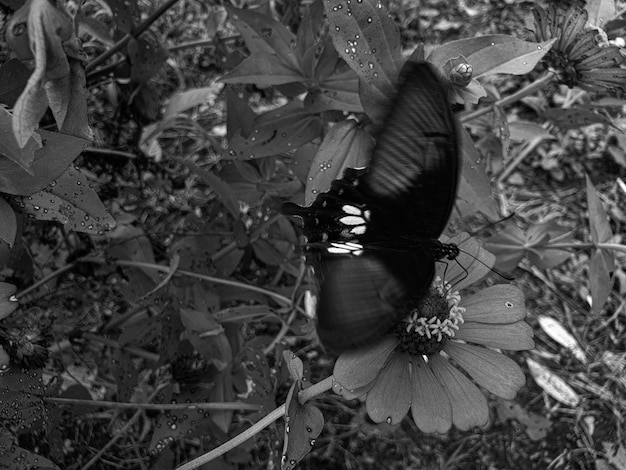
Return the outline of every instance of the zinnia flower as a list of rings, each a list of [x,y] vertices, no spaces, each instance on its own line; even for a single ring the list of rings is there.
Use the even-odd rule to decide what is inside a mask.
[[[577,86],[588,91],[626,91],[626,69],[619,67],[626,62],[626,57],[620,48],[610,44],[606,39],[606,34],[600,29],[595,27],[591,28],[587,27],[588,15],[587,10],[575,4],[564,11],[552,3],[546,10],[537,5],[533,11],[535,27],[534,34],[536,41],[541,42],[554,38],[558,39],[543,59],[560,81],[571,88]]]
[[[337,360],[334,370],[334,390],[348,398],[364,397],[369,416],[376,422],[399,423],[410,410],[416,425],[424,432],[447,432],[453,423],[460,430],[487,424],[489,413],[488,403],[483,393],[474,382],[494,394],[506,399],[513,399],[525,382],[525,377],[521,369],[515,362],[494,349],[525,350],[534,348],[531,328],[523,321],[526,314],[523,292],[516,287],[509,285],[494,285],[463,298],[458,292],[451,292],[451,283],[459,290],[475,282],[488,273],[494,257],[478,247],[476,240],[469,239],[459,245],[463,251],[455,262],[439,263],[438,274],[448,280],[447,284],[436,278],[429,295],[419,301],[406,317],[397,324],[395,332],[382,338],[374,344],[345,352]],[[456,237],[449,242],[458,244],[466,235]],[[459,368],[465,371],[474,381],[470,380]]]

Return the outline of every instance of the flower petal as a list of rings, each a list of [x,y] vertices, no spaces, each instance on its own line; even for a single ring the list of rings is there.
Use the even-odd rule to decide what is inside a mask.
[[[452,422],[452,409],[449,399],[442,386],[435,377],[429,365],[425,363],[422,357],[412,356],[412,383],[413,399],[411,407],[411,411],[413,419],[417,427],[424,433],[445,433],[450,429]]]
[[[471,321],[500,324],[513,323],[526,318],[526,310],[524,296],[523,292],[515,286],[504,284],[500,284],[481,290],[475,294],[461,300],[460,306],[467,310],[462,314],[465,321]]]
[[[378,376],[373,387],[367,395],[366,406],[369,415],[372,420],[377,423],[385,421],[389,424],[398,424],[406,415],[411,404],[412,394],[409,367],[409,355],[406,353],[394,353],[391,357]]]
[[[500,353],[484,348],[467,344],[449,341],[443,349],[480,385],[496,395],[506,399],[513,399],[521,387],[525,385],[526,379],[521,369],[514,361]]]
[[[449,398],[452,410],[452,416],[453,424],[460,430],[467,430],[474,426],[483,426],[487,424],[489,417],[489,411],[487,401],[482,392],[466,377],[445,359],[439,355],[430,357],[430,364],[435,375],[443,386]]]
[[[336,381],[342,386],[350,391],[361,388],[367,385],[375,379],[387,361],[390,355],[398,344],[398,340],[393,336],[388,336],[374,344],[351,350],[345,352],[338,358],[334,368],[333,374]]]
[[[459,328],[454,337],[455,339],[491,347],[517,351],[534,349],[535,345],[532,339],[533,335],[533,331],[525,321],[521,321],[509,324],[491,324],[468,321],[462,324]]]

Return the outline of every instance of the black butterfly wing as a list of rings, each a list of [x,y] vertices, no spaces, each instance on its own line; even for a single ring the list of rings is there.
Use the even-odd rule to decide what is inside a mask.
[[[456,122],[447,99],[447,89],[432,66],[425,62],[407,62],[402,70],[397,96],[378,138],[372,156],[368,173],[363,177],[360,186],[367,199],[375,203],[379,210],[372,212],[372,225],[384,228],[397,237],[403,235],[417,239],[435,239],[440,236],[447,223],[456,198],[460,167],[459,146]]]
[[[386,333],[399,315],[406,311],[406,303],[422,297],[431,283],[436,260],[444,257],[435,242],[446,225],[455,200],[459,174],[459,156],[456,124],[447,99],[447,91],[430,65],[423,63],[407,63],[403,69],[398,94],[376,143],[368,170],[347,170],[342,179],[334,181],[329,191],[320,195],[309,208],[289,203],[283,206],[283,214],[300,216],[304,222],[304,233],[307,238],[309,262],[314,265],[320,286],[320,297],[318,307],[318,332],[324,345],[337,352],[360,346]],[[342,255],[339,246],[358,256]]]
[[[323,345],[330,350],[338,353],[348,349],[352,349],[371,342],[388,332],[398,316],[399,312],[406,312],[407,298],[421,298],[429,285],[434,272],[434,263],[422,253],[418,252],[390,254],[369,253],[358,256],[325,256],[315,264],[316,274],[320,284],[317,331]]]

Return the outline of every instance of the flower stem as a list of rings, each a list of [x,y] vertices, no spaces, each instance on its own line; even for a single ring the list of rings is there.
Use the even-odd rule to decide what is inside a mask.
[[[286,404],[283,404],[246,430],[227,442],[207,453],[195,459],[180,466],[175,470],[193,470],[213,460],[240,445],[257,434],[275,421],[284,416],[286,409]],[[331,376],[299,392],[298,399],[301,404],[322,393],[326,392],[332,388],[333,377]]]
[[[270,290],[255,286],[232,280],[224,279],[216,277],[179,269],[176,271],[176,275],[181,275],[208,281],[213,283],[238,287],[263,294],[286,306],[291,305],[291,300],[283,295],[274,292]],[[106,260],[102,258],[90,257],[80,258],[80,261],[101,264],[111,263],[121,266],[134,267],[144,269],[150,269],[165,273],[169,273],[172,268],[153,263],[129,260]]]
[[[493,107],[505,107],[522,99],[523,97],[528,96],[543,88],[554,80],[554,73],[549,72],[520,90],[512,94],[497,101],[490,106],[478,109],[460,116],[461,123],[465,123],[477,118],[492,111]]]

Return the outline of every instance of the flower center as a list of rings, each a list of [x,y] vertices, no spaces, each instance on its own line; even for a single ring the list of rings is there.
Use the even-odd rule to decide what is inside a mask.
[[[459,292],[452,292],[450,284],[444,284],[441,279],[437,277],[426,295],[412,304],[408,306],[408,314],[395,325],[395,333],[400,341],[399,348],[413,355],[431,355],[439,352],[445,344],[448,338],[454,337],[455,332],[463,321],[464,308],[458,306],[460,298]]]

